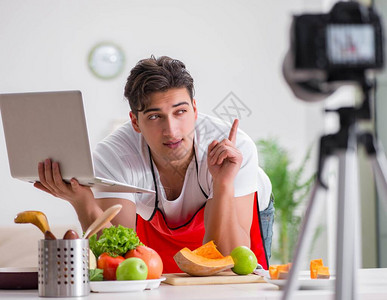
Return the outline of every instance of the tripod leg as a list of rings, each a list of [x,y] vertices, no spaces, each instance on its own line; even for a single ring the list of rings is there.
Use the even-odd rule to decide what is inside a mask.
[[[344,151],[337,153],[339,160],[339,183],[337,223],[336,276],[336,300],[356,299],[357,291],[356,277],[359,260],[358,256],[360,249],[358,249],[360,237],[358,230],[359,227],[358,222],[359,205],[358,184],[357,159],[356,145]]]
[[[297,279],[299,270],[301,266],[301,260],[305,255],[306,251],[309,247],[312,240],[314,230],[316,226],[316,216],[320,209],[320,205],[322,202],[320,198],[317,194],[320,189],[321,191],[321,185],[319,181],[316,181],[313,187],[301,228],[299,237],[295,253],[293,259],[292,267],[291,267],[282,298],[284,300],[292,298],[292,293],[298,289],[298,281]]]
[[[387,160],[383,150],[378,150],[377,148],[376,153],[372,154],[369,155],[369,156],[372,166],[374,173],[378,192],[380,196],[384,201],[383,200],[385,210],[387,213]],[[378,147],[379,149],[382,147]]]
[[[371,132],[366,132],[359,135],[359,140],[364,146],[367,153],[369,159],[370,159],[373,170],[377,188],[379,194],[383,200],[385,210],[387,213],[387,159],[381,143],[376,138]]]
[[[354,207],[354,216],[353,216],[355,224],[354,229],[354,247],[353,280],[352,284],[353,288],[352,290],[353,294],[353,299],[359,299],[357,292],[358,292],[357,286],[358,288],[358,271],[362,266],[362,248],[361,244],[362,242],[361,227],[361,223],[360,194],[358,193],[358,197],[352,199]],[[358,176],[358,170],[356,169],[356,181],[354,189],[356,193],[358,191],[357,186],[359,186],[358,181],[359,181]]]

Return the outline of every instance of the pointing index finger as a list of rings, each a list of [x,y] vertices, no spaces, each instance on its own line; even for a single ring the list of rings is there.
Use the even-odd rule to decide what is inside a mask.
[[[228,138],[234,145],[236,141],[236,137],[239,121],[238,119],[235,119],[230,130],[229,136]]]

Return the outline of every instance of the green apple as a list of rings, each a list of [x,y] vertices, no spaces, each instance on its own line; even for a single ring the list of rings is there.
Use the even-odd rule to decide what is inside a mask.
[[[258,263],[255,254],[248,247],[244,246],[240,246],[235,248],[234,248],[230,254],[234,262],[234,266],[232,269],[233,272],[239,275],[246,275],[252,273],[257,266]]]
[[[119,264],[116,271],[116,276],[117,280],[143,280],[147,279],[148,269],[146,264],[142,259],[134,257],[133,257],[126,259]]]

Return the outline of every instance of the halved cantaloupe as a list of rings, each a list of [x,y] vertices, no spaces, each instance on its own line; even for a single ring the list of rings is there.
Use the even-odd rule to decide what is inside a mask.
[[[228,256],[224,257],[216,248],[215,244],[212,241],[198,248],[193,251],[185,247],[175,254],[174,259],[177,264],[182,271],[194,276],[210,276],[233,267],[234,263],[232,257]]]

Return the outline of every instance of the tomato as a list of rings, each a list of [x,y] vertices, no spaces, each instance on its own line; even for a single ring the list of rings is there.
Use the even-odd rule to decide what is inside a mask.
[[[97,268],[102,269],[103,269],[103,276],[105,280],[116,280],[116,270],[118,266],[121,262],[125,260],[123,256],[118,256],[114,257],[105,252],[101,254],[98,258],[97,263]]]
[[[159,255],[155,250],[146,246],[138,246],[134,249],[129,251],[125,254],[125,258],[136,257],[141,258],[146,264],[148,268],[148,274],[147,279],[156,279],[160,278],[161,275],[163,270],[163,263],[160,256]]]

